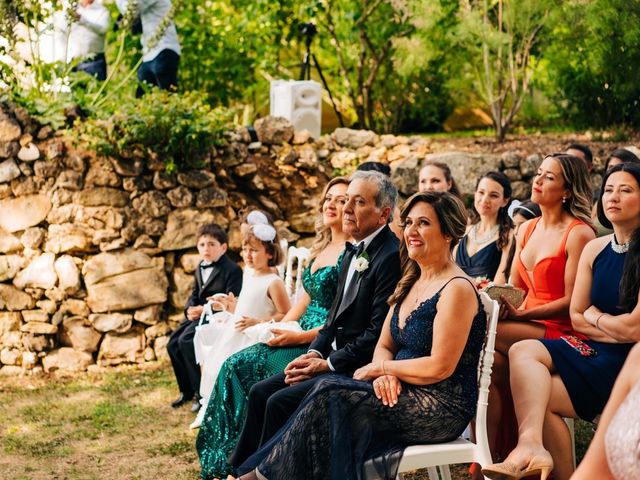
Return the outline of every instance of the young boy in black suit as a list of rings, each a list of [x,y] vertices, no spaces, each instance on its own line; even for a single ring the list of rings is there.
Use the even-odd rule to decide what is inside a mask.
[[[185,306],[185,319],[172,334],[168,343],[167,348],[172,364],[180,391],[179,397],[172,403],[172,407],[177,408],[195,398],[192,407],[192,411],[196,412],[199,408],[200,369],[196,362],[193,341],[197,324],[208,298],[217,293],[231,293],[238,296],[242,286],[242,271],[239,266],[229,259],[226,253],[228,246],[228,237],[224,230],[216,224],[206,224],[199,228],[197,235],[197,247],[201,260],[195,272],[195,281],[192,293]]]

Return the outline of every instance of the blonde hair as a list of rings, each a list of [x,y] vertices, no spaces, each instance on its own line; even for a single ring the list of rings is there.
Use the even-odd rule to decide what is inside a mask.
[[[566,188],[572,193],[563,204],[563,208],[567,211],[574,217],[593,227],[591,216],[591,201],[593,193],[590,183],[589,173],[585,162],[574,156],[567,154],[562,154],[554,153],[544,158],[552,158],[556,160],[561,168],[563,178]]]
[[[322,223],[322,217],[321,215],[317,217],[315,228],[316,230],[316,235],[310,250],[310,254],[309,261],[315,258],[331,241],[331,229]],[[323,190],[320,202],[319,201],[318,212],[322,214],[322,210],[325,197],[332,186],[339,184],[349,185],[349,180],[345,177],[335,177],[329,181]]]

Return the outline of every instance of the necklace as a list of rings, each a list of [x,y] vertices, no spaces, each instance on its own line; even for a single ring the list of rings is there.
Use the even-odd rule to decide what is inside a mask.
[[[622,244],[618,244],[614,235],[611,240],[611,247],[614,252],[620,254],[628,253],[630,242],[626,242]]]
[[[477,232],[479,224],[474,224],[471,228],[469,232],[469,237],[473,243],[478,244],[482,244],[486,243],[490,240],[495,236],[499,229],[499,225],[496,225],[489,230],[484,236],[478,237]]]

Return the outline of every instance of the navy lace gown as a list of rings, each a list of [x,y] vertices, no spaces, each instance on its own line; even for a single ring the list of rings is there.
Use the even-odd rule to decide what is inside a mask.
[[[421,443],[439,443],[453,440],[461,434],[474,415],[477,401],[477,366],[486,328],[486,316],[481,306],[474,318],[466,345],[454,373],[447,379],[434,384],[421,386],[404,384],[397,404],[392,408],[385,406],[374,396],[372,383],[334,374],[325,375],[308,394],[290,420],[276,435],[241,466],[238,473],[243,474],[257,468],[258,477],[276,480],[305,479],[394,479],[402,452],[406,445]],[[410,313],[402,330],[399,326],[398,305],[394,309],[391,324],[391,334],[397,346],[396,360],[416,358],[430,355],[432,343],[433,325],[441,290]],[[365,473],[364,462],[373,457],[382,458],[369,467]]]

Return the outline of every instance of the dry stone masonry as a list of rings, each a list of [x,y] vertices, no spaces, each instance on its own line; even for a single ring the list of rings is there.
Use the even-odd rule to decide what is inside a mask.
[[[161,160],[105,158],[77,146],[63,134],[35,124],[21,108],[0,103],[0,374],[15,375],[60,369],[78,371],[92,367],[152,361],[165,356],[168,336],[183,317],[182,309],[192,287],[193,273],[198,263],[195,234],[200,224],[214,222],[229,230],[232,255],[239,251],[238,211],[248,207],[261,208],[273,214],[282,235],[290,241],[308,244],[313,235],[318,196],[330,175],[350,172],[361,161],[389,162],[399,189],[405,197],[416,191],[418,167],[429,159],[447,162],[465,192],[472,192],[478,175],[489,169],[503,169],[514,182],[516,196],[528,197],[528,181],[540,160],[539,156],[522,157],[514,154],[484,155],[461,153],[432,154],[427,139],[416,137],[406,138],[341,128],[315,141],[306,132],[296,133],[285,119],[267,117],[257,121],[255,127],[260,141],[252,143],[246,128],[226,133],[226,146],[215,150],[210,163],[198,169],[168,175]]]

